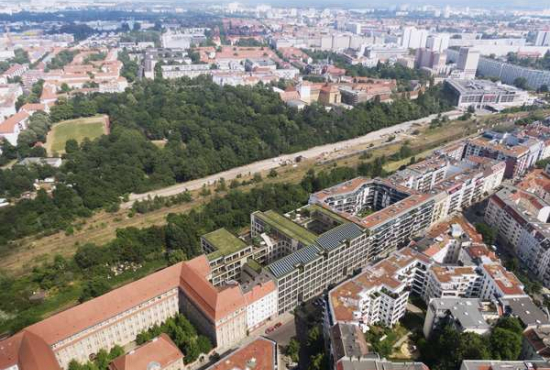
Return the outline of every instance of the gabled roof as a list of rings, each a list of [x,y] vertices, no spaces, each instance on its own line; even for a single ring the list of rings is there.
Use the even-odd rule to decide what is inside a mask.
[[[112,370],[147,370],[151,364],[157,363],[163,369],[184,357],[178,348],[168,336],[164,333],[158,337],[125,355],[118,357],[110,364],[109,369]]]
[[[25,120],[30,116],[25,112],[20,111],[7,119],[0,123],[0,134],[9,134],[14,132],[14,129],[16,125]]]
[[[177,264],[105,294],[101,296],[57,314],[28,327],[27,330],[37,335],[50,345],[58,342],[130,309],[149,299],[178,287],[181,268],[182,264]]]
[[[244,307],[246,303],[242,292],[240,286],[236,285],[230,285],[220,290],[213,286],[207,279],[210,272],[210,268],[208,260],[206,256],[202,255],[182,264],[180,283],[180,287],[188,298],[197,306],[198,306],[207,317],[214,322]]]
[[[21,370],[61,370],[53,352],[46,342],[37,335],[29,331],[25,330],[0,343],[0,368],[5,369],[15,365]]]

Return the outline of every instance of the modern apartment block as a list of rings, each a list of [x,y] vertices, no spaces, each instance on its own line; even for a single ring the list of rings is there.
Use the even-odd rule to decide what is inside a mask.
[[[457,63],[457,67],[462,73],[465,80],[475,79],[479,61],[480,59],[480,51],[475,49],[466,47],[462,47],[459,51],[458,59]]]
[[[368,330],[368,326],[379,323],[388,326],[393,326],[404,316],[409,293],[420,297],[429,305],[435,302],[449,302],[453,299],[457,302],[473,302],[474,297],[477,301],[498,302],[501,307],[500,312],[504,312],[510,303],[514,304],[515,300],[530,299],[524,292],[522,284],[514,274],[505,269],[487,247],[476,242],[478,236],[468,237],[473,233],[465,227],[466,232],[457,232],[457,223],[450,225],[445,223],[443,228],[435,227],[437,234],[446,236],[457,241],[459,253],[447,252],[459,255],[463,252],[470,257],[463,260],[459,258],[452,262],[438,263],[430,256],[432,247],[428,249],[418,248],[419,242],[413,243],[413,247],[400,249],[372,266],[364,268],[360,274],[338,285],[328,293],[328,307],[325,328],[332,328],[336,325],[355,325],[363,331]],[[473,331],[488,331],[488,325],[471,321],[473,317],[468,318],[467,307],[457,307],[455,317],[463,316],[463,329],[468,324]],[[449,307],[434,307],[431,322],[425,328],[428,336],[443,311],[447,312]],[[494,311],[484,309],[489,316],[499,316]],[[463,263],[472,263],[464,267]],[[438,233],[444,229],[444,234]]]
[[[271,278],[264,274],[259,274],[243,280],[242,284],[235,282],[222,287],[215,287],[208,279],[212,276],[208,259],[203,255],[193,260],[172,266],[32,325],[12,337],[0,342],[0,369],[39,370],[50,370],[67,369],[70,360],[86,362],[101,349],[108,349],[116,345],[123,346],[133,341],[139,333],[165,321],[179,312],[183,312],[221,349],[229,347],[246,336],[247,332],[277,313],[277,288]]]
[[[485,214],[485,221],[497,231],[497,236],[500,241],[511,249],[514,253],[545,286],[550,286],[550,230],[548,223],[550,216],[550,204],[538,195],[544,195],[544,187],[538,189],[538,194],[522,189],[530,187],[527,180],[514,187],[509,186],[503,189],[490,198]],[[532,180],[550,184],[550,180],[542,172],[537,170],[538,178]]]
[[[386,257],[399,248],[407,245],[412,238],[419,236],[433,225],[479,200],[499,186],[504,172],[504,163],[484,158],[471,158],[461,161],[443,156],[417,163],[387,179],[372,179],[356,178],[318,192],[310,196],[309,206],[283,216],[271,211],[253,213],[251,219],[251,239],[262,239],[273,257],[267,267],[277,284],[279,291],[279,312],[283,313],[292,309],[301,302],[320,294],[327,286],[338,283],[372,262]]]
[[[467,139],[464,157],[475,156],[485,157],[506,162],[505,178],[514,178],[523,175],[527,170],[529,166],[530,150],[528,146],[518,145],[513,146],[490,139],[481,137],[468,140]]]
[[[425,274],[432,262],[428,257],[409,248],[404,248],[394,253],[389,257],[370,267],[365,268],[362,273],[353,278],[342,283],[330,291],[328,296],[330,315],[330,326],[338,324],[355,324],[360,321],[360,325],[364,330],[368,326],[379,323],[389,327],[395,325],[405,314],[410,289],[415,292],[422,292],[424,288]]]
[[[477,67],[477,73],[482,76],[489,78],[497,78],[505,84],[512,85],[516,79],[522,77],[526,79],[528,87],[532,89],[538,89],[543,85],[550,86],[550,71],[539,70],[521,66],[485,57],[480,57]],[[453,61],[457,61],[459,57],[459,52],[452,49],[448,49],[446,51],[448,60]]]

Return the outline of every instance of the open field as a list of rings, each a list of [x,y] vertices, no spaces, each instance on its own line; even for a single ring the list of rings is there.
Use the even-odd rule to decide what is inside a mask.
[[[199,188],[190,191],[193,198],[191,202],[163,208],[144,214],[136,214],[131,218],[127,208],[114,213],[98,212],[90,218],[80,220],[74,223],[74,233],[70,235],[60,232],[40,238],[30,237],[14,242],[14,252],[0,258],[0,269],[15,274],[21,274],[31,266],[50,259],[56,254],[72,256],[80,244],[88,243],[103,244],[113,239],[118,228],[133,227],[141,228],[165,223],[166,216],[170,213],[187,212],[202,205],[213,196],[201,197]],[[327,170],[334,166],[354,166],[363,161],[369,161],[381,156],[388,157],[399,150],[405,140],[411,148],[417,150],[416,160],[429,156],[435,147],[478,133],[484,128],[492,126],[496,121],[497,115],[478,119],[478,124],[474,121],[453,121],[437,128],[430,128],[426,125],[410,127],[410,131],[420,130],[416,136],[406,132],[398,134],[395,140],[389,142],[384,138],[378,138],[368,143],[362,143],[344,148],[328,157],[324,156],[310,157],[294,166],[290,165],[277,167],[278,176],[274,178],[267,178],[268,168],[261,172],[265,183],[287,182],[298,183],[310,169]],[[402,165],[408,163],[410,158],[394,162],[388,162],[385,166],[386,171],[394,171]],[[253,174],[243,173],[241,180],[249,180]],[[244,191],[258,185],[249,185],[238,188]],[[361,154],[367,150],[370,154],[369,159],[365,159]],[[213,181],[209,183],[213,194],[215,185]]]
[[[64,121],[55,124],[47,135],[46,148],[49,155],[53,155],[54,153],[61,154],[65,152],[65,145],[68,140],[73,139],[80,143],[86,138],[93,139],[108,133],[109,125],[107,116],[93,116],[95,117],[82,118]]]

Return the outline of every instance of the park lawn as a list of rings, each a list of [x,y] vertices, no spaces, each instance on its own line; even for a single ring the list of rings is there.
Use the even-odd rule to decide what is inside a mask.
[[[53,155],[53,153],[61,154],[65,152],[65,145],[68,140],[73,139],[80,143],[86,138],[88,138],[92,140],[106,133],[105,120],[105,116],[93,116],[95,117],[82,118],[64,121],[58,123],[53,126],[47,137],[47,148],[49,155]]]

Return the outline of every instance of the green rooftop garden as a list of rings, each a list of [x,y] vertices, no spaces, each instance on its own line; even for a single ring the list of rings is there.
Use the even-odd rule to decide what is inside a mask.
[[[262,271],[262,267],[260,263],[255,260],[251,258],[250,257],[247,261],[247,265],[253,270],[257,273],[259,273]]]
[[[217,250],[207,255],[207,258],[211,260],[234,253],[248,246],[242,240],[238,238],[227,230],[223,228],[214,231],[210,233],[203,235],[203,238],[210,244]]]
[[[305,228],[301,226],[289,219],[283,216],[272,210],[270,210],[265,212],[261,212],[257,214],[259,218],[275,229],[293,239],[297,240],[301,242],[305,245],[313,244],[316,240],[317,236]]]
[[[315,204],[310,205],[306,208],[310,211],[310,213],[318,212],[323,214],[327,216],[337,222],[341,224],[350,222],[348,220],[336,213],[319,205]]]

